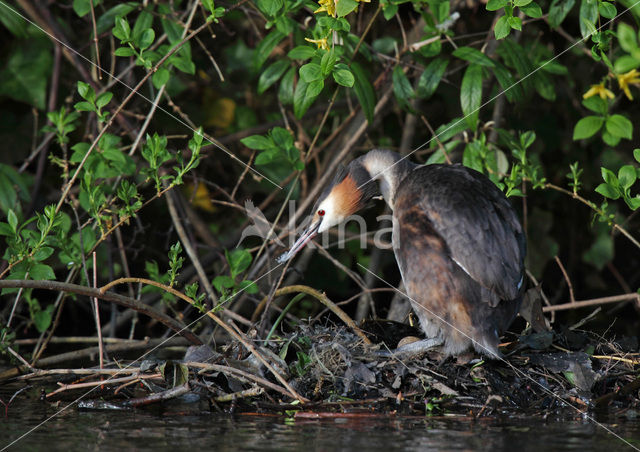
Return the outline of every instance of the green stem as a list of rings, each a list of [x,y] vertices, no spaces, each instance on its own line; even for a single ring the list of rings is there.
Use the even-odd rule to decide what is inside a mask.
[[[307,294],[303,293],[300,293],[294,297],[287,305],[282,311],[274,323],[264,341],[265,346],[266,345],[275,331],[277,327],[282,321],[287,312],[291,309],[296,302],[303,298]]]

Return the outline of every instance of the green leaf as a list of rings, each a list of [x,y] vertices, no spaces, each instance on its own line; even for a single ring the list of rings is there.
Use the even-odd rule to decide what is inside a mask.
[[[132,32],[132,36],[134,41],[138,41],[145,30],[150,29],[153,25],[153,15],[150,11],[146,10],[142,10],[138,16],[135,22]]]
[[[253,62],[255,71],[260,69],[260,68],[268,58],[277,45],[284,39],[285,35],[276,29],[274,30],[265,37],[256,48],[254,54],[254,60]]]
[[[278,92],[278,97],[284,106],[293,103],[294,91],[294,84],[296,69],[291,67],[285,74],[281,81],[280,86]]]
[[[637,149],[634,149],[633,153],[635,160],[639,162],[640,164],[640,148],[635,148]]]
[[[473,48],[469,47],[459,47],[458,49],[454,50],[452,54],[456,57],[473,63],[488,67],[494,67],[495,65],[494,61],[492,60],[483,53]]]
[[[535,88],[539,95],[545,99],[550,101],[554,101],[556,97],[555,88],[553,83],[549,76],[545,72],[539,71],[533,75],[533,79]]]
[[[309,83],[319,80],[323,78],[322,73],[321,66],[316,63],[307,63],[301,67],[299,71],[300,77],[304,82]]]
[[[552,0],[549,10],[548,19],[549,23],[552,28],[556,28],[563,22],[567,15],[573,7],[575,3],[575,0]]]
[[[363,111],[370,125],[373,121],[374,111],[376,100],[374,90],[365,72],[359,64],[355,62],[351,64],[351,69],[354,76],[354,90]]]
[[[285,60],[279,60],[267,67],[260,76],[258,83],[258,94],[261,94],[274,84],[284,73],[289,67],[289,62]]]
[[[460,96],[461,105],[468,127],[475,131],[477,127],[479,110],[482,98],[482,67],[472,63],[466,70],[462,80]]]
[[[631,210],[636,210],[640,208],[640,195],[636,195],[635,197],[625,197],[624,199],[628,206]]]
[[[52,65],[52,52],[50,42],[34,37],[29,39],[21,40],[10,46],[7,40],[3,46],[3,56],[8,52],[8,57],[3,57],[0,72],[0,97],[7,96],[17,101],[29,104],[41,110],[45,109],[46,90],[50,77]],[[0,6],[3,11],[6,7]]]
[[[520,7],[525,6],[531,3],[533,1],[531,0],[514,0],[512,4],[516,7]]]
[[[508,3],[508,0],[489,0],[485,8],[489,11],[495,11],[505,7]]]
[[[415,94],[413,89],[401,66],[396,66],[393,71],[392,77],[393,83],[393,90],[396,98],[401,106],[406,109],[410,109],[409,101],[415,97]]]
[[[611,19],[615,18],[617,14],[617,10],[615,6],[611,3],[607,2],[600,2],[598,6],[598,10],[601,16],[606,18]]]
[[[326,51],[322,57],[320,65],[321,67],[321,72],[323,77],[327,77],[333,70],[336,62],[336,58],[333,51]]]
[[[119,4],[109,9],[97,19],[97,31],[98,35],[102,34],[113,27],[114,23],[116,17],[124,17],[130,12],[134,10],[138,7],[138,3],[132,2],[128,2]]]
[[[614,249],[612,235],[607,231],[603,229],[598,232],[598,233],[596,238],[589,249],[582,255],[584,261],[590,263],[600,270],[604,268],[608,262],[610,262],[614,255]]]
[[[131,37],[131,30],[129,25],[126,19],[122,17],[117,17],[115,20],[115,25],[111,33],[123,43],[130,41]]]
[[[91,6],[90,0],[73,0],[73,9],[76,14],[80,17],[84,16],[90,12]],[[93,0],[94,8],[102,2],[102,0]]]
[[[607,114],[608,109],[608,105],[607,101],[598,96],[594,96],[583,100],[582,104],[588,109],[603,116]]]
[[[270,163],[275,160],[281,155],[279,151],[275,148],[270,148],[270,149],[260,153],[255,160],[255,165],[264,165]]]
[[[336,13],[338,17],[343,17],[350,13],[357,8],[358,2],[354,0],[339,0],[336,5]]]
[[[623,138],[628,139],[632,139],[633,126],[630,120],[623,116],[618,114],[614,114],[607,118],[606,125],[606,130],[612,135]]]
[[[78,81],[77,84],[77,90],[80,95],[83,99],[88,100],[92,102],[94,100],[95,94],[93,90],[90,85],[84,82]]]
[[[32,319],[37,330],[41,333],[45,332],[51,324],[52,320],[52,315],[51,310],[47,309],[48,310],[39,310],[33,314]],[[51,309],[55,305],[50,305]]]
[[[580,19],[579,23],[582,37],[585,38],[596,32],[595,23],[598,18],[598,0],[582,0],[580,8]]]
[[[171,64],[172,64],[179,70],[183,72],[191,75],[195,74],[195,65],[188,56],[184,56],[183,54],[178,54],[173,56],[170,60]]]
[[[114,54],[117,56],[122,57],[129,57],[135,55],[135,54],[134,50],[129,47],[119,47],[119,48],[115,50]]]
[[[509,24],[507,16],[501,16],[496,23],[494,29],[494,34],[497,40],[502,39],[509,35],[511,28]]]
[[[280,9],[284,6],[284,0],[257,0],[257,5],[260,10],[264,13],[271,17],[275,17]]]
[[[640,66],[640,58],[637,59],[630,55],[623,55],[615,61],[614,66],[615,71],[620,74],[625,73]]]
[[[602,133],[602,141],[609,146],[614,147],[618,145],[621,140],[621,137],[610,134],[605,128]]]
[[[601,176],[604,181],[608,184],[615,187],[619,187],[619,182],[616,175],[610,170],[608,168],[602,167],[601,168]]]
[[[324,87],[324,80],[320,79],[322,80],[316,80],[309,83],[307,87],[306,94],[307,97],[315,99],[320,93]]]
[[[251,149],[261,150],[265,150],[273,147],[274,146],[273,142],[269,139],[261,135],[251,135],[253,136],[246,137],[240,140],[242,144]]]
[[[518,17],[509,17],[508,19],[508,23],[511,28],[517,30],[521,31],[522,29],[522,20]]]
[[[448,65],[448,60],[444,58],[436,58],[429,63],[419,78],[416,93],[417,96],[423,99],[428,99],[436,90]]]
[[[19,38],[28,38],[28,23],[24,19],[8,9],[9,8],[0,8],[0,23],[6,27],[14,37]]]
[[[602,126],[604,122],[604,118],[597,116],[588,116],[579,120],[577,124],[575,125],[573,135],[573,141],[577,140],[589,138],[599,131]]]
[[[332,74],[334,79],[339,85],[344,86],[349,88],[354,86],[355,79],[353,74],[350,70],[346,69],[337,69]]]
[[[523,13],[528,16],[534,18],[539,18],[543,15],[541,7],[537,4],[537,3],[533,2],[525,6],[520,8]]]
[[[242,249],[235,249],[230,252],[226,252],[227,260],[229,264],[231,275],[234,278],[244,271],[248,268],[252,261],[252,256],[250,252],[246,250]]]
[[[244,291],[249,294],[254,294],[258,292],[258,287],[254,281],[247,280],[243,280],[238,284],[238,288],[240,291]]]
[[[75,110],[80,111],[96,111],[96,109],[92,104],[82,101],[84,102],[79,102],[75,104],[74,105]]]
[[[386,2],[383,6],[383,15],[385,19],[385,20],[389,21],[391,18],[395,16],[398,11],[398,5],[390,2]]]
[[[142,50],[146,49],[151,46],[151,45],[155,39],[155,33],[153,29],[149,28],[142,32],[138,40],[137,41],[138,47]]]
[[[170,73],[168,69],[161,67],[153,74],[152,79],[153,84],[156,89],[159,89],[169,81]]]
[[[299,119],[303,116],[311,105],[315,101],[316,97],[311,97],[307,95],[307,89],[309,85],[308,83],[301,79],[300,79],[297,84],[295,88],[293,101],[294,107],[294,112],[295,116]]]
[[[235,283],[234,279],[229,276],[225,275],[218,275],[213,279],[212,284],[216,290],[220,293],[225,292],[225,289],[229,289],[234,287]]]
[[[635,30],[630,26],[623,22],[620,22],[618,26],[617,33],[618,40],[620,45],[625,52],[630,53],[634,50],[638,48],[638,45]]]
[[[7,214],[7,221],[11,228],[14,233],[18,231],[17,230],[18,219],[15,213],[15,212],[11,209],[10,208]]]
[[[302,118],[309,108],[311,106],[318,96],[312,96],[313,88],[309,89],[310,84],[301,79],[297,83],[295,90],[293,94],[293,112],[298,119]],[[321,80],[316,81],[321,83]]]
[[[521,100],[525,97],[521,85],[515,83],[515,80],[511,73],[505,66],[498,62],[497,61],[494,70],[494,74],[504,93],[508,101],[513,103]]]
[[[623,165],[618,172],[618,178],[620,186],[625,190],[630,188],[635,182],[637,178],[636,170],[635,170],[634,166],[630,165]]]
[[[294,59],[305,60],[311,58],[316,55],[316,50],[310,46],[302,45],[303,46],[298,46],[292,49],[287,55],[289,58]]]
[[[552,74],[559,75],[568,75],[569,72],[567,67],[559,63],[555,60],[544,60],[536,64],[544,71]]]
[[[29,271],[29,277],[34,280],[55,280],[55,274],[50,266],[45,264],[39,263],[35,263],[37,264],[32,265]]]
[[[44,246],[39,249],[34,253],[32,257],[34,261],[38,261],[38,262],[46,260],[49,257],[53,254],[54,250],[52,247],[48,247]]]
[[[610,199],[614,200],[618,199],[621,195],[619,191],[616,187],[609,185],[605,183],[602,183],[594,190],[603,196]]]
[[[96,100],[96,105],[98,108],[102,108],[108,104],[111,100],[113,96],[114,95],[110,92],[105,92],[98,96]]]

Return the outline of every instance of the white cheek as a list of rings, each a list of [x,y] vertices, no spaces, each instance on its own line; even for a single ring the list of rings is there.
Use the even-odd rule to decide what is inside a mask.
[[[326,213],[318,230],[318,233],[321,233],[342,222],[345,219],[342,217],[334,214],[334,212],[329,211],[325,210]]]
[[[322,219],[322,222],[319,229],[318,228],[318,233],[321,233],[342,222],[343,217],[337,214],[336,210],[335,205],[332,198],[328,197],[318,206],[318,210],[324,210],[325,214]]]

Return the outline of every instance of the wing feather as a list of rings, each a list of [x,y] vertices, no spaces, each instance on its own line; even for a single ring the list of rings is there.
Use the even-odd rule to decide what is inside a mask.
[[[419,194],[420,206],[429,218],[434,228],[444,239],[451,253],[451,258],[485,289],[488,301],[493,307],[501,300],[513,300],[521,294],[526,248],[523,231],[515,211],[502,192],[487,178],[477,171],[458,165],[427,165],[417,169],[403,180],[397,194],[397,198],[403,195],[414,197]]]

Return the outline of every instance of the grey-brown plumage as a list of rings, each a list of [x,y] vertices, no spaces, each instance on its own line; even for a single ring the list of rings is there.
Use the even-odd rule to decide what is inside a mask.
[[[471,348],[490,356],[499,356],[498,337],[511,323],[519,309],[523,290],[524,260],[526,250],[524,234],[514,209],[501,191],[484,175],[472,169],[458,165],[415,165],[392,151],[374,150],[351,162],[344,173],[337,176],[319,198],[311,225],[282,260],[289,259],[317,233],[328,229],[361,208],[378,190],[393,210],[393,241],[395,254],[407,292],[422,328],[430,340],[410,347],[407,351],[416,352],[435,343],[441,344],[445,354],[458,354]],[[379,182],[377,191],[373,179]]]
[[[523,287],[525,244],[524,235],[515,211],[502,192],[485,176],[471,169],[457,165],[427,165],[413,170],[400,183],[394,202],[394,249],[406,288],[422,327],[428,337],[441,337],[444,341],[443,349],[446,354],[457,354],[473,346],[478,352],[498,354],[498,335],[509,326],[519,309]]]

